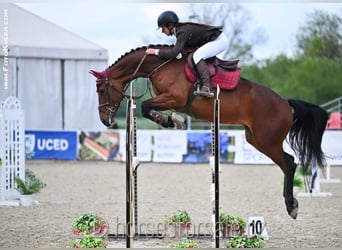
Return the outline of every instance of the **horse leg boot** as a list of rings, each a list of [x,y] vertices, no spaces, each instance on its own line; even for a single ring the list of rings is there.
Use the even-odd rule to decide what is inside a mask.
[[[212,91],[212,89],[210,81],[210,75],[209,70],[206,63],[202,58],[196,65],[197,71],[199,76],[201,80],[201,83],[202,85],[200,89],[194,92],[195,95],[211,98],[215,95],[214,94]]]
[[[154,110],[150,110],[149,112],[149,116],[151,119],[153,121],[159,124],[165,128],[171,128],[175,127],[175,125],[170,116],[167,115],[161,112]]]

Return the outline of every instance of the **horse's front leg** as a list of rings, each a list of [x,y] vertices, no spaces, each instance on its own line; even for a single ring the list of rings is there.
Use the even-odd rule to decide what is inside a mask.
[[[171,116],[159,111],[160,110],[164,110],[171,109],[164,106],[166,105],[157,105],[154,99],[150,99],[143,102],[141,106],[142,110],[142,116],[153,121],[165,128],[167,128],[186,129],[186,126],[184,118],[178,114],[174,113],[173,112]]]

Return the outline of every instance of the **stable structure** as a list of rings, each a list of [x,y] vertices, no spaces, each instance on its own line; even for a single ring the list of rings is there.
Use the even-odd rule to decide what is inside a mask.
[[[103,126],[99,120],[97,107],[98,103],[94,78],[88,73],[90,69],[102,70],[108,66],[108,51],[95,43],[84,39],[14,4],[0,3],[0,19],[4,21],[0,28],[0,35],[4,34],[4,38],[0,40],[0,55],[0,65],[4,73],[0,79],[0,100],[4,100],[9,96],[14,96],[19,99],[26,114],[26,129],[34,130],[45,129],[103,129]]]

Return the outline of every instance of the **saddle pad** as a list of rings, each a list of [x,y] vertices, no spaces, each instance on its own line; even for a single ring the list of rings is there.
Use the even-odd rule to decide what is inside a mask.
[[[237,85],[240,78],[241,69],[237,68],[236,70],[232,71],[226,71],[222,69],[216,69],[216,71],[215,75],[211,76],[211,83],[213,88],[217,88],[217,84],[221,89],[230,90],[234,89]],[[187,77],[191,82],[195,83],[196,79],[196,75],[192,72],[188,64],[186,62],[185,67],[185,73]]]

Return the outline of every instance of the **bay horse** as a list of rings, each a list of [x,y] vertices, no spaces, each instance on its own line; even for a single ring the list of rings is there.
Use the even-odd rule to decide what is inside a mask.
[[[313,163],[323,167],[326,161],[321,147],[322,138],[328,117],[327,112],[319,106],[300,100],[284,99],[270,89],[262,85],[240,77],[238,84],[233,90],[228,91],[220,90],[220,121],[224,124],[240,124],[244,126],[246,140],[258,150],[273,160],[275,164],[279,166],[284,174],[284,183],[283,194],[287,211],[292,218],[296,219],[298,211],[298,201],[293,195],[293,181],[297,165],[294,161],[294,157],[283,150],[283,142],[287,136],[291,147],[297,155],[301,165],[306,169]],[[167,110],[180,112],[204,121],[213,122],[214,99],[194,97],[193,92],[194,85],[186,77],[184,68],[187,61],[187,54],[183,54],[180,59],[163,59],[157,56],[145,54],[146,47],[140,47],[126,53],[104,71],[98,72],[91,70],[90,73],[96,77],[96,81],[99,104],[99,117],[103,124],[109,127],[116,127],[115,116],[121,102],[126,95],[125,91],[132,80],[138,78],[149,78],[156,96],[141,103],[142,115],[166,128],[178,127],[180,120],[161,112]],[[171,47],[167,45],[150,45],[150,47],[167,49]]]

